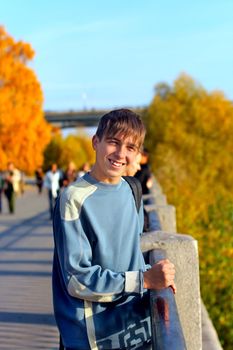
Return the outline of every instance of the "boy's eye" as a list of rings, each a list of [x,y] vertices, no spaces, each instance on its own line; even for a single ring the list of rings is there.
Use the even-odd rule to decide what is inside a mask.
[[[135,147],[137,146],[128,146],[128,150],[131,152],[135,152],[137,148]]]

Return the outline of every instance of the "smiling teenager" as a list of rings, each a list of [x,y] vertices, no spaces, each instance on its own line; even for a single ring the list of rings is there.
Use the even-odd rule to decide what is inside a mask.
[[[92,142],[96,155],[95,163],[91,171],[66,188],[57,201],[53,222],[55,244],[53,270],[53,295],[55,318],[66,350],[113,349],[146,349],[150,342],[151,334],[148,289],[161,289],[170,285],[174,288],[174,266],[168,260],[164,260],[152,266],[146,266],[140,248],[140,235],[143,229],[143,208],[137,211],[131,188],[122,176],[126,171],[127,167],[134,162],[144,141],[145,128],[139,116],[127,109],[121,109],[110,112],[102,117]]]

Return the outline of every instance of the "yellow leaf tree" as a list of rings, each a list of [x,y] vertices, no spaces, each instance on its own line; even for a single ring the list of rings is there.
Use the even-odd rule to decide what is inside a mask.
[[[5,31],[3,27],[0,27],[0,166],[1,170],[5,169],[8,161],[13,161],[19,169],[28,173],[32,173],[37,166],[43,163],[43,153],[44,149],[50,140],[51,128],[44,118],[43,111],[43,96],[41,88],[36,76],[33,70],[26,65],[34,57],[34,52],[30,45],[21,41],[16,41]]]
[[[190,229],[194,220],[205,214],[207,207],[215,202],[217,193],[228,197],[232,194],[233,175],[231,170],[233,166],[233,140],[232,136],[233,128],[233,106],[231,101],[227,100],[222,93],[218,92],[209,93],[191,78],[183,73],[174,83],[171,87],[161,84],[157,86],[155,96],[147,111],[146,120],[148,132],[146,141],[151,153],[152,166],[162,184],[166,187],[172,201],[179,207],[181,206],[180,196],[186,197],[188,201],[184,201],[184,212],[187,208],[187,202],[192,210],[193,215],[184,217],[178,209],[178,214],[182,215],[182,220],[178,221],[185,229]],[[212,187],[216,191],[208,191]],[[191,222],[185,222],[190,217]]]
[[[201,293],[207,308],[217,330],[224,349],[228,350],[233,349],[233,304],[232,300],[233,288],[232,268],[233,246],[233,141],[233,104],[220,92],[208,92],[190,77],[183,74],[170,86],[166,84],[157,85],[154,97],[144,116],[148,131],[146,143],[151,155],[151,165],[154,173],[168,197],[169,202],[175,205],[177,214],[178,231],[194,236],[198,241],[200,261]]]

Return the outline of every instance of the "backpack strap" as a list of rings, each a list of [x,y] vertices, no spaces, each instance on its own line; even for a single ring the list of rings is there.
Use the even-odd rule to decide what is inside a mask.
[[[141,204],[142,194],[142,189],[141,184],[138,179],[132,176],[123,176],[123,179],[126,180],[130,187],[132,191],[134,198],[137,210],[137,212],[139,212]]]

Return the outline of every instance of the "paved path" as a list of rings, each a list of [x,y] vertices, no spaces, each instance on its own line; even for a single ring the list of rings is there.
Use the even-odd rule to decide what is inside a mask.
[[[6,202],[4,204],[5,213],[0,214],[0,324],[0,350],[6,350],[10,349],[15,350],[22,349],[26,350],[41,349],[45,349],[49,350],[58,349],[58,333],[56,328],[52,309],[51,286],[51,269],[53,249],[53,245],[51,221],[49,221],[47,198],[45,195],[37,195],[35,188],[25,192],[17,201],[16,214],[12,215],[6,214]]]

